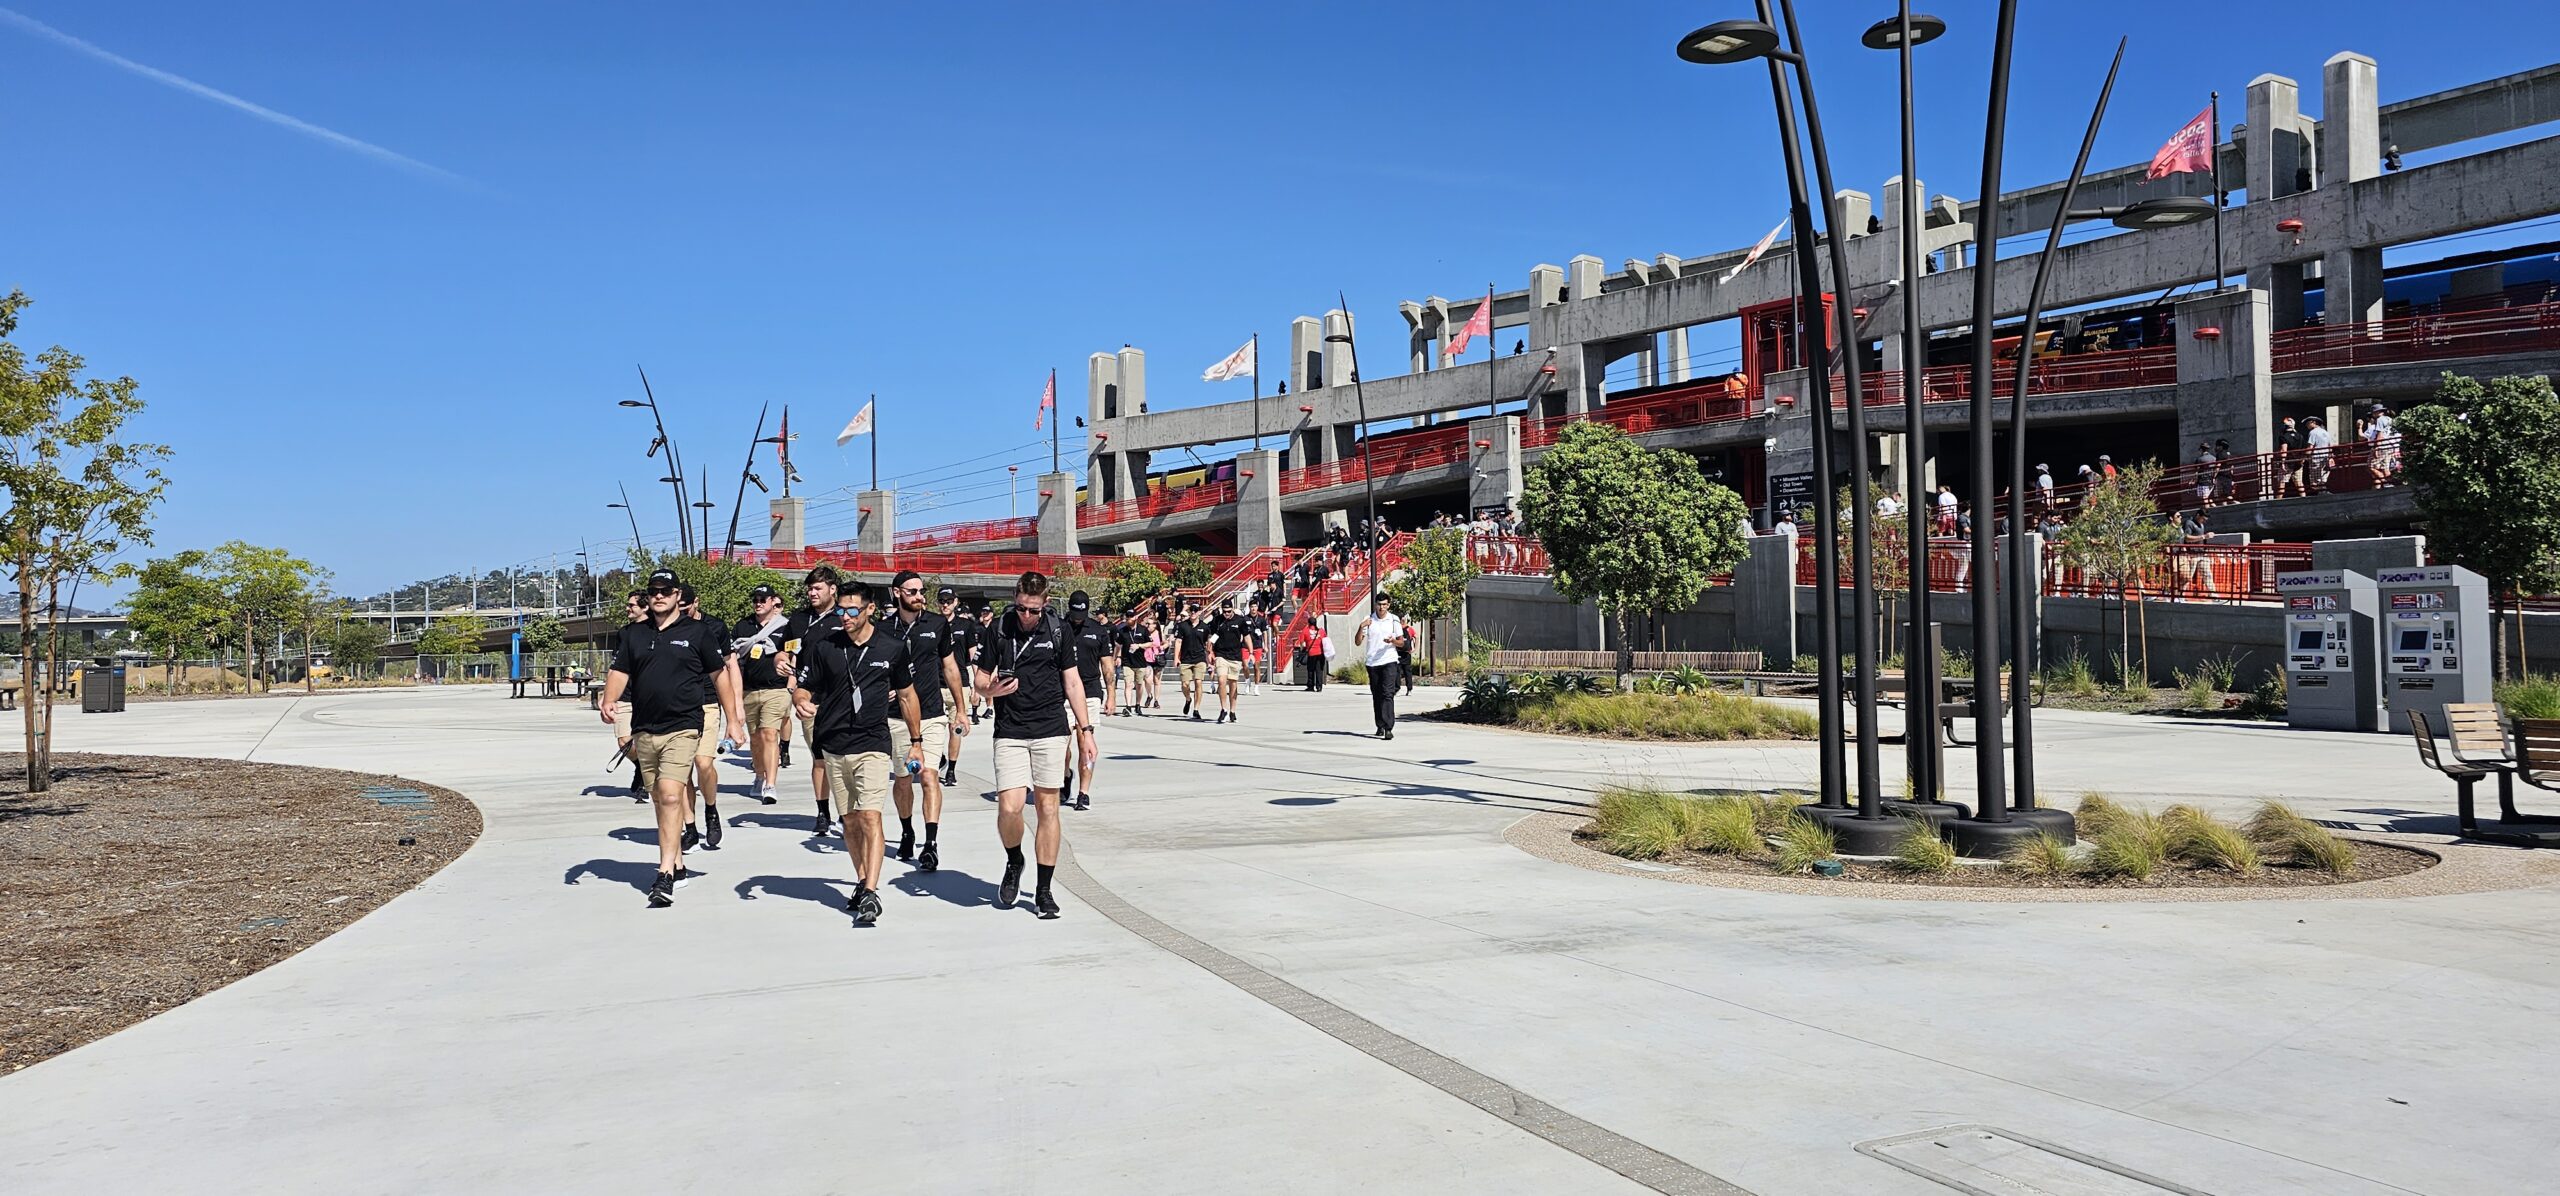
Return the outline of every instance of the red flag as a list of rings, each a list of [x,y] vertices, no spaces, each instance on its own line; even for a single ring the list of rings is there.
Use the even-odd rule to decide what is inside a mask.
[[[782,413],[780,428],[775,441],[778,468],[786,477],[791,474],[789,455],[790,434],[788,427],[788,408],[786,404]]]
[[[1035,415],[1034,431],[1042,429],[1046,412],[1055,407],[1056,387],[1056,372],[1052,371],[1045,386],[1039,410]]]
[[[1478,307],[1470,319],[1451,339],[1444,355],[1452,359],[1463,353],[1470,341],[1476,336],[1491,336],[1491,321],[1492,303],[1490,297]]]
[[[2146,179],[2157,179],[2173,173],[2191,172],[2210,173],[2214,168],[2213,156],[2215,135],[2211,119],[2212,108],[2208,107],[2189,122],[2156,152],[2147,172]]]

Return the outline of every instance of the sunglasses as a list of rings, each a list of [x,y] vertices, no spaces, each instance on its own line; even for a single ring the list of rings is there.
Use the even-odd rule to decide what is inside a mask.
[[[653,597],[662,597],[676,594],[679,591],[669,588],[652,588],[647,591],[648,596]]]

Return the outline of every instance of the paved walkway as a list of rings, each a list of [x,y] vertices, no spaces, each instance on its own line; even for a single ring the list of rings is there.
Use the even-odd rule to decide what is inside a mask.
[[[488,818],[484,839],[448,870],[315,948],[218,993],[0,1082],[0,1191],[994,1191],[1947,1192],[1892,1159],[2000,1190],[2356,1193],[2532,1190],[2542,1185],[2560,1082],[2528,1044],[2560,1011],[2560,887],[2410,900],[2067,905],[1891,903],[1733,891],[1604,874],[1530,858],[1500,837],[1524,812],[1575,808],[1607,779],[1803,783],[1808,747],[1631,747],[1409,722],[1391,746],[1338,732],[1365,722],[1365,694],[1266,694],[1237,726],[1107,719],[1100,804],[1068,821],[1076,859],[1060,922],[986,908],[999,863],[978,743],[945,823],[946,870],[894,879],[882,925],[855,931],[837,907],[851,875],[841,851],[808,838],[805,798],[745,814],[670,912],[642,908],[652,832],[603,766],[611,744],[583,709],[457,689],[136,707],[126,715],[63,717],[63,748],[194,754],[396,771],[470,794]],[[2399,740],[2051,713],[2040,726],[2048,791],[2243,801],[2275,795],[2347,820],[2439,823],[2450,801]]]

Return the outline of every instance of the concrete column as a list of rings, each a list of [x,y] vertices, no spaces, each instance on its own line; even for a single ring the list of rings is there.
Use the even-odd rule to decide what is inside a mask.
[[[1689,344],[1689,329],[1685,327],[1670,329],[1665,335],[1667,346],[1665,353],[1668,359],[1670,381],[1676,384],[1690,381],[1692,377]]]
[[[1560,357],[1574,357],[1578,359],[1575,375],[1565,389],[1565,413],[1570,414],[1586,414],[1602,406],[1605,372],[1610,357],[1605,342],[1592,342],[1566,347]]]
[[[894,550],[896,534],[896,492],[881,490],[867,490],[856,493],[858,514],[856,550],[865,553],[888,553]]]
[[[1843,188],[1835,194],[1841,234],[1851,238],[1866,236],[1870,218],[1874,216],[1873,199],[1867,193]]]
[[[2322,325],[2329,327],[2350,327],[2376,324],[2383,318],[2384,298],[2382,249],[2347,247],[2324,253],[2322,258],[2323,304]]]
[[[1563,268],[1543,263],[1532,267],[1528,288],[1530,307],[1535,308],[1553,306],[1561,302],[1561,294],[1566,281]]]
[[[1399,304],[1399,311],[1408,325],[1409,373],[1424,373],[1432,368],[1432,348],[1437,326],[1429,319],[1429,312],[1423,304],[1412,301],[1404,301]],[[1445,302],[1435,297],[1434,302]]]
[[[1135,414],[1134,406],[1123,404],[1119,384],[1118,356],[1104,352],[1095,352],[1088,357],[1088,418],[1095,421],[1117,418],[1124,414]]]
[[[1788,537],[1756,536],[1748,542],[1749,554],[1736,566],[1732,586],[1734,637],[1737,650],[1760,649],[1766,666],[1775,669],[1791,668],[1798,653],[1796,554],[1803,541]]]
[[[1251,450],[1237,454],[1236,548],[1240,554],[1259,548],[1284,546],[1286,542],[1280,503],[1278,452],[1270,450]]]
[[[1644,387],[1660,386],[1661,381],[1660,358],[1658,348],[1658,336],[1648,334],[1641,339],[1641,346],[1636,351],[1638,375]]]
[[[768,548],[775,551],[792,552],[804,550],[806,545],[805,499],[797,496],[775,497],[769,501]]]
[[[2381,137],[2375,60],[2347,51],[2329,58],[2323,69],[2323,142],[2318,161],[2322,186],[2340,187],[2380,175]],[[2378,248],[2339,248],[2323,255],[2324,303],[2323,324],[2333,326],[2371,324],[2383,318],[2382,251]],[[2357,223],[2351,211],[2348,224]]]
[[[1323,327],[1317,318],[1304,316],[1293,319],[1291,327],[1289,368],[1287,378],[1291,390],[1302,393],[1320,387]]]
[[[2250,455],[2272,451],[2270,297],[2252,288],[2200,296],[2177,303],[2178,437],[2176,464],[2189,463],[2196,444],[2228,438],[2235,453]],[[2219,329],[2219,335],[2208,338],[2197,335],[2207,329]]]
[[[1515,416],[1470,419],[1467,426],[1468,446],[1472,466],[1469,496],[1469,513],[1491,506],[1513,506],[1521,494],[1523,466],[1519,418]]]
[[[1144,352],[1125,345],[1117,354],[1117,371],[1122,415],[1133,415],[1146,411],[1146,369]]]
[[[1347,345],[1339,349],[1334,347],[1337,342],[1327,340],[1321,345],[1322,385],[1326,387],[1349,386],[1351,379],[1352,355]],[[1349,313],[1338,309],[1327,312],[1323,318],[1322,333],[1325,338],[1346,335],[1352,330]]]
[[[1074,477],[1070,472],[1044,473],[1037,478],[1037,550],[1044,555],[1072,555],[1078,552],[1076,515],[1073,501]]]
[[[1577,255],[1569,260],[1567,268],[1566,296],[1573,301],[1579,301],[1600,295],[1605,266],[1600,258],[1586,254]]]
[[[2296,193],[2299,170],[2306,162],[2298,129],[2300,122],[2299,86],[2293,79],[2266,73],[2250,81],[2246,97],[2245,180],[2251,204]]]

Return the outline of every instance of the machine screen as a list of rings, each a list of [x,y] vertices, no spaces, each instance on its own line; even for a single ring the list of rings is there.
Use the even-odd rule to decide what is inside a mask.
[[[2426,651],[2428,646],[2428,632],[2423,629],[2402,629],[2397,651],[2404,653],[2421,653]]]
[[[2322,645],[2322,632],[2318,629],[2304,629],[2297,632],[2296,651],[2318,651]]]

